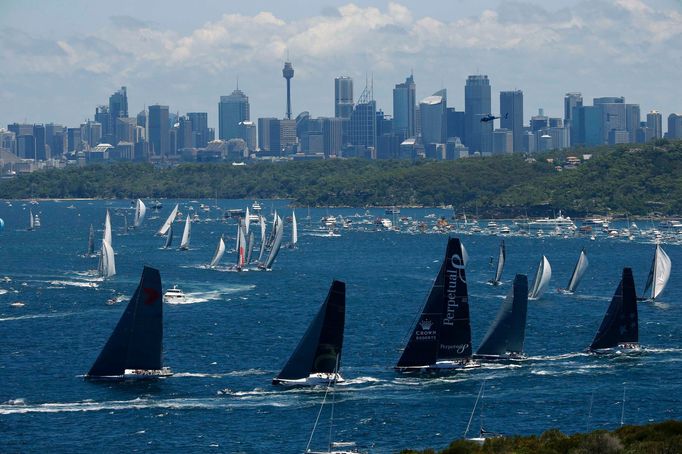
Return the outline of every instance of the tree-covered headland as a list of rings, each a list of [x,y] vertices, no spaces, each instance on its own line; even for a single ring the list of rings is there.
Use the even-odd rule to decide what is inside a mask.
[[[592,214],[675,215],[682,214],[682,142],[660,141],[646,145],[627,145],[563,151],[529,156],[518,155],[483,157],[445,161],[374,161],[354,159],[340,159],[317,161],[260,162],[240,166],[224,163],[181,164],[175,167],[162,168],[140,163],[118,163],[44,170],[0,181],[0,198],[253,198],[257,199],[278,198],[291,199],[297,206],[430,206],[453,205],[457,211],[496,217],[547,216],[562,210],[572,216]],[[570,165],[569,155],[581,159],[578,165]],[[583,155],[591,155],[590,159],[582,159]]]

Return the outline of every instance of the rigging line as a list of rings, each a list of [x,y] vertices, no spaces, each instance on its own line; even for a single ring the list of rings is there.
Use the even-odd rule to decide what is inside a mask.
[[[475,411],[484,388],[485,382],[485,380],[484,380],[479,391],[476,401],[468,422],[463,438],[466,438],[467,435],[475,413]]]
[[[328,384],[327,388],[326,388],[322,403],[319,410],[310,436],[307,444],[305,452],[308,452],[315,432],[317,426],[319,421],[322,410],[326,401],[327,395],[329,391],[330,385]]]

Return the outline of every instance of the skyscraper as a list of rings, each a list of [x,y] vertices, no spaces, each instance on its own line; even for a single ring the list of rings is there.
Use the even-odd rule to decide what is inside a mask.
[[[647,115],[647,127],[652,130],[652,135],[654,139],[658,139],[662,138],[662,116],[659,111],[651,110]]]
[[[626,131],[628,132],[629,142],[632,143],[636,142],[636,133],[640,125],[641,118],[640,107],[638,104],[625,104],[626,124]]]
[[[491,86],[487,75],[470,75],[466,81],[465,90],[465,145],[469,148],[470,152],[490,152],[493,126],[493,122],[481,122],[481,118],[485,115],[491,113]]]
[[[671,113],[668,118],[668,127],[666,135],[666,138],[675,140],[682,139],[682,114]]]
[[[371,91],[367,86],[363,92],[353,110],[350,120],[350,142],[353,146],[366,149],[376,149],[376,102],[373,98]]]
[[[334,79],[335,92],[335,117],[349,119],[353,110],[354,103],[353,92],[353,81],[351,77],[341,76]]]
[[[421,126],[422,141],[425,146],[429,144],[436,143],[442,144],[446,142],[445,137],[447,130],[447,126],[444,122],[447,120],[446,107],[446,99],[442,91],[426,98],[420,102]]]
[[[150,148],[152,156],[163,157],[167,156],[170,152],[170,142],[169,107],[162,105],[153,105],[149,107],[148,128]]]
[[[569,126],[573,116],[573,109],[577,107],[581,107],[583,105],[583,101],[582,94],[578,92],[570,92],[565,94],[564,101],[564,125]]]
[[[219,139],[226,140],[239,137],[239,123],[250,120],[250,112],[249,99],[242,91],[237,88],[228,96],[221,96],[219,106]]]
[[[287,94],[287,105],[286,118],[291,120],[291,89],[290,82],[294,75],[294,70],[291,62],[285,62],[284,67],[282,71],[283,76],[286,80]]]
[[[517,152],[524,151],[522,145],[523,123],[523,93],[520,89],[513,91],[504,91],[500,92],[500,128],[508,130],[512,132],[512,151]]]
[[[128,109],[127,90],[124,85],[121,89],[112,94],[109,99],[109,109],[111,130],[109,132],[112,136],[116,137],[117,125],[117,118],[128,117]]]
[[[208,112],[189,112],[187,115],[191,122],[192,134],[192,147],[199,148],[203,148],[207,146],[209,133],[208,130],[208,120],[207,122]]]
[[[416,99],[416,86],[412,75],[406,78],[405,83],[396,84],[393,90],[393,125],[394,133],[399,136],[401,141],[408,137],[412,137],[416,135],[415,119]]]

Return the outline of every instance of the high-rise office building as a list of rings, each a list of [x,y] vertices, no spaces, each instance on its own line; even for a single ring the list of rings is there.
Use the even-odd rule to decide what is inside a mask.
[[[512,132],[512,150],[515,152],[524,151],[522,147],[523,121],[523,92],[520,90],[504,91],[500,92],[500,125],[501,129],[506,129]],[[502,139],[498,138],[498,141]]]
[[[334,79],[334,97],[335,117],[349,119],[352,113],[354,104],[353,91],[353,82],[352,78],[345,76],[341,76]]]
[[[50,123],[45,125],[46,138],[46,142],[49,146],[51,151],[50,152],[52,158],[57,158],[64,154],[66,150],[66,129],[64,126],[52,123]]]
[[[187,115],[191,123],[192,133],[192,147],[199,148],[205,148],[209,140],[209,131],[207,118],[208,116],[207,112],[189,112]]]
[[[109,113],[111,117],[111,128],[110,134],[116,137],[117,127],[117,119],[128,117],[128,109],[127,90],[125,86],[124,86],[109,97]]]
[[[666,138],[675,140],[682,139],[682,114],[671,113],[668,118],[668,130],[667,128]]]
[[[50,159],[50,149],[46,142],[46,130],[44,125],[40,124],[35,124],[33,130],[33,135],[35,139],[35,159],[42,161]]]
[[[109,107],[104,105],[96,106],[94,121],[101,125],[101,137],[103,137],[105,141],[110,143],[114,141],[113,132],[112,119]]]
[[[465,111],[458,111],[453,107],[451,108],[447,108],[447,132],[446,136],[448,139],[456,137],[460,139],[459,143],[463,148],[464,146],[461,142],[464,136],[465,124]]]
[[[493,131],[492,149],[492,153],[497,155],[506,154],[510,154],[514,152],[513,143],[513,132],[509,129],[504,128],[500,128]]]
[[[336,117],[332,118],[322,118],[322,130],[324,145],[324,152],[326,157],[333,156],[338,156],[343,144],[342,142],[343,130],[343,119]]]
[[[376,101],[374,100],[370,89],[366,87],[354,108],[350,120],[350,144],[356,147],[367,149],[376,149]]]
[[[573,116],[573,110],[577,107],[582,107],[583,101],[582,94],[578,92],[571,92],[565,94],[564,101],[564,124],[569,127]]]
[[[442,144],[446,142],[447,125],[445,123],[447,120],[446,99],[443,95],[435,94],[424,99],[420,102],[421,128],[422,142],[425,146],[429,144],[436,143]]]
[[[416,86],[413,76],[411,75],[402,83],[396,84],[393,90],[393,129],[395,134],[399,137],[401,141],[409,137],[414,137],[416,134]]]
[[[628,132],[629,142],[633,143],[636,142],[636,133],[640,126],[641,117],[640,108],[639,104],[625,104],[626,124],[626,131]]]
[[[481,118],[486,115],[491,113],[491,86],[487,75],[470,75],[466,81],[465,90],[465,133],[464,142],[471,152],[490,152],[493,126],[493,122],[482,122]]]
[[[237,88],[229,96],[220,96],[219,111],[219,139],[226,140],[239,137],[239,123],[250,120],[250,112],[249,99],[242,91]]]
[[[170,153],[170,140],[169,107],[164,105],[149,105],[148,124],[148,129],[150,148],[150,152],[152,156],[161,157],[167,157]]]
[[[271,152],[271,139],[270,137],[271,123],[279,121],[275,118],[270,118],[258,118],[257,130],[258,138],[258,147],[260,151],[267,152]]]
[[[624,132],[627,133],[627,121],[626,106],[624,97],[602,97],[593,99],[593,106],[598,109],[601,115],[601,123],[602,139],[600,144],[604,144],[609,143],[613,144],[618,143],[623,143]]]
[[[662,138],[662,116],[660,112],[653,110],[647,114],[646,126],[652,130],[652,135],[654,139],[658,139]]]

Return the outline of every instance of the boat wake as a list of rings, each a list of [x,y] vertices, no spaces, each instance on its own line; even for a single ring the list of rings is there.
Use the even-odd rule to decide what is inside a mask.
[[[73,281],[57,280],[49,281],[50,287],[48,288],[63,288],[66,286],[70,286],[84,288],[96,288],[100,285],[96,282],[90,281]]]
[[[40,314],[26,315],[11,317],[0,318],[0,322],[6,321],[10,321],[30,319],[51,318],[58,318],[71,316],[76,315],[80,315],[84,312],[68,312],[64,313],[54,313]]]
[[[238,285],[227,287],[221,287],[211,291],[203,292],[194,292],[186,293],[184,298],[180,298],[169,301],[166,301],[166,304],[175,305],[182,305],[195,304],[213,301],[223,300],[225,296],[249,291],[256,288],[256,286],[252,284],[247,285]]]
[[[213,409],[231,407],[230,403],[216,399],[200,399],[186,398],[155,400],[144,398],[137,398],[132,400],[122,401],[110,401],[98,402],[92,401],[43,403],[32,405],[27,404],[21,399],[15,399],[14,402],[20,401],[19,403],[7,404],[0,404],[0,415],[39,413],[91,412],[102,411],[128,410],[161,408],[168,409]]]
[[[0,289],[0,295],[2,295],[8,293],[8,291],[4,289]]]

